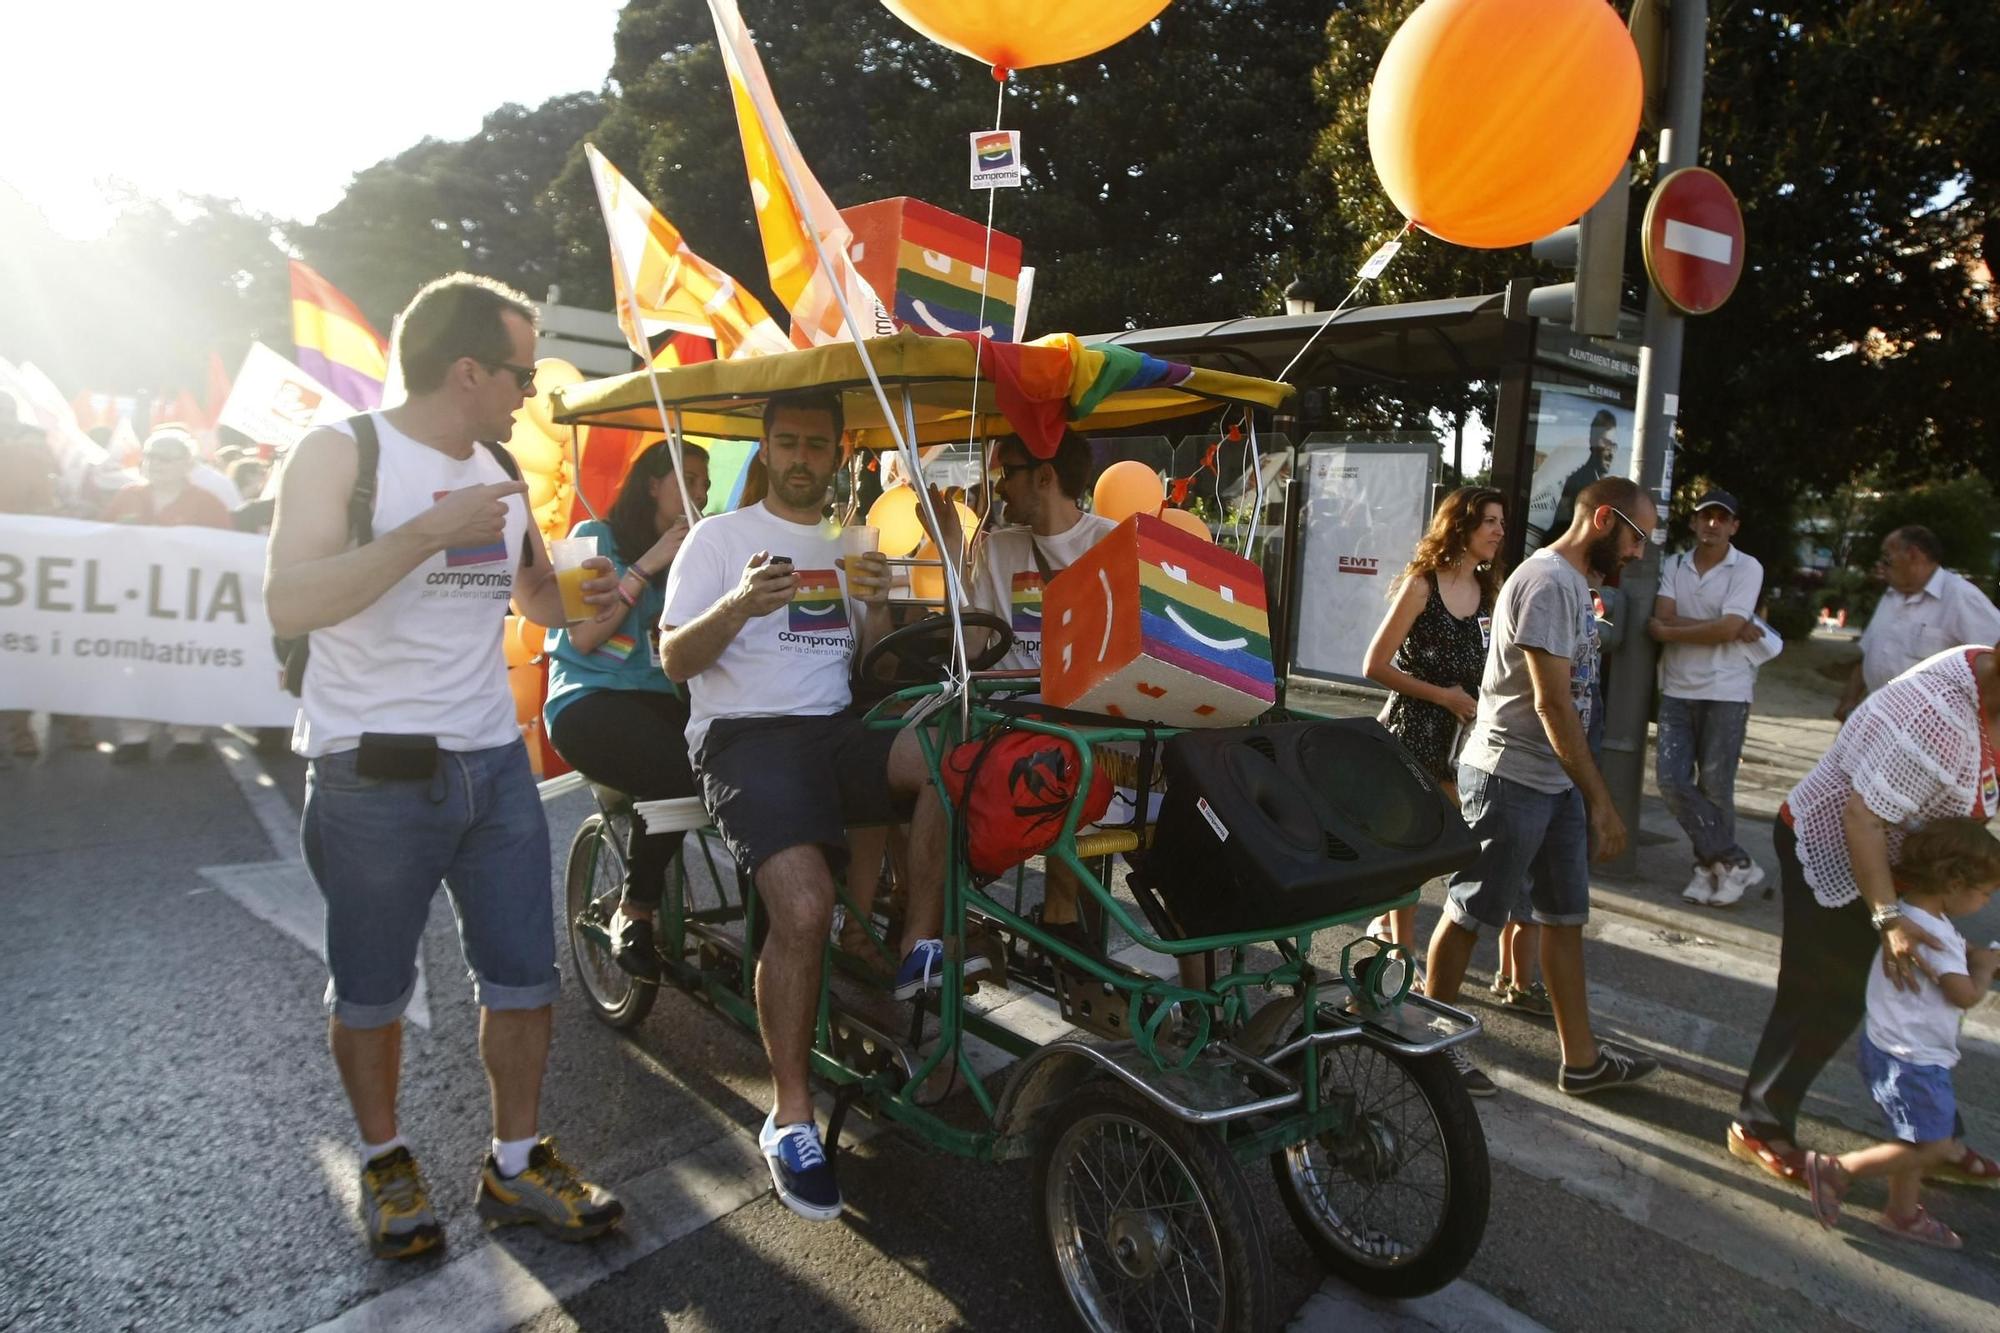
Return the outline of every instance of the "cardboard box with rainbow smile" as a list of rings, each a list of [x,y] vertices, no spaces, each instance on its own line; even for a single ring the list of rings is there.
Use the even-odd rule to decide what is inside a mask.
[[[1261,570],[1254,563],[1149,515],[1134,515],[1048,584],[1043,603],[1042,696],[1049,704],[1181,727],[1221,727],[1246,723],[1274,705],[1275,695],[1266,592]]]

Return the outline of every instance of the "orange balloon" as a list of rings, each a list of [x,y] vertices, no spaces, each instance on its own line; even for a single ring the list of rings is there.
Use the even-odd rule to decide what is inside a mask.
[[[1525,244],[1575,221],[1602,196],[1631,152],[1641,115],[1642,77],[1635,45],[1616,11],[1602,0],[1425,0],[1390,41],[1375,75],[1368,108],[1368,140],[1375,169],[1390,200],[1416,225],[1449,242],[1491,250]]]
[[[882,0],[886,8],[911,27],[940,44],[973,57],[1003,72],[1063,62],[1099,51],[1131,35],[1162,12],[1172,0]]]
[[[1213,541],[1213,536],[1205,522],[1197,515],[1188,510],[1169,507],[1161,510],[1158,517],[1170,525],[1196,536],[1205,541]]]
[[[891,557],[907,557],[925,539],[915,489],[906,485],[889,488],[871,505],[866,518],[866,525],[877,528],[879,533],[878,548]]]
[[[517,724],[526,724],[540,715],[543,699],[544,673],[541,667],[532,666],[512,667],[508,672],[508,682],[514,701]]]
[[[1136,513],[1157,514],[1164,503],[1165,491],[1158,474],[1144,463],[1128,459],[1112,463],[1099,477],[1093,490],[1093,511],[1119,523]]]

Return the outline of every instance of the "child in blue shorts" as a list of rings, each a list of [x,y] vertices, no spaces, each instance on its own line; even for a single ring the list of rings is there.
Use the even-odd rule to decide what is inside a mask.
[[[1914,990],[1900,990],[1885,975],[1879,950],[1867,984],[1865,1029],[1858,1048],[1861,1071],[1889,1126],[1893,1141],[1837,1156],[1808,1151],[1804,1168],[1812,1208],[1823,1226],[1832,1227],[1854,1178],[1879,1176],[1887,1180],[1888,1202],[1879,1226],[1890,1233],[1923,1244],[1954,1250],[1962,1248],[1961,1236],[1921,1207],[1920,1184],[1924,1171],[1950,1159],[1957,1117],[1951,1070],[1959,1061],[1958,1036],[1962,1015],[1987,993],[2000,966],[2000,946],[1970,948],[1948,918],[1969,916],[1983,908],[2000,882],[2000,843],[1978,819],[1960,818],[1930,822],[1906,839],[1895,872],[1902,917],[1929,934],[1937,946],[1918,946],[1921,975]]]

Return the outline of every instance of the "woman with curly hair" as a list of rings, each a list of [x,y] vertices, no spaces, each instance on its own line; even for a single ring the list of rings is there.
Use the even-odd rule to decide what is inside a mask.
[[[1499,554],[1507,531],[1503,494],[1488,487],[1462,487],[1444,498],[1405,569],[1390,587],[1391,606],[1370,642],[1364,661],[1364,675],[1393,692],[1380,720],[1456,801],[1456,744],[1477,711],[1476,698],[1491,636],[1491,614],[1506,572]],[[1380,934],[1384,924],[1392,941],[1415,948],[1413,908],[1405,908],[1370,923],[1369,934]]]

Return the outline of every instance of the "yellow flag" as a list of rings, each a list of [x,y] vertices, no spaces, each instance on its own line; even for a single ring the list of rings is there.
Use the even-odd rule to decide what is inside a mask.
[[[889,336],[896,330],[887,310],[852,261],[850,229],[805,163],[776,104],[759,57],[733,0],[709,0],[735,109],[772,290],[790,311],[792,342],[800,348],[850,339],[835,292],[843,295],[863,337]],[[826,255],[823,268],[811,242],[815,233]]]
[[[585,146],[609,240],[620,325],[635,353],[650,361],[650,340],[671,330],[713,340],[721,360],[791,350],[791,345],[759,301],[730,276],[690,251],[676,228],[594,148]],[[639,327],[634,327],[635,305]]]

